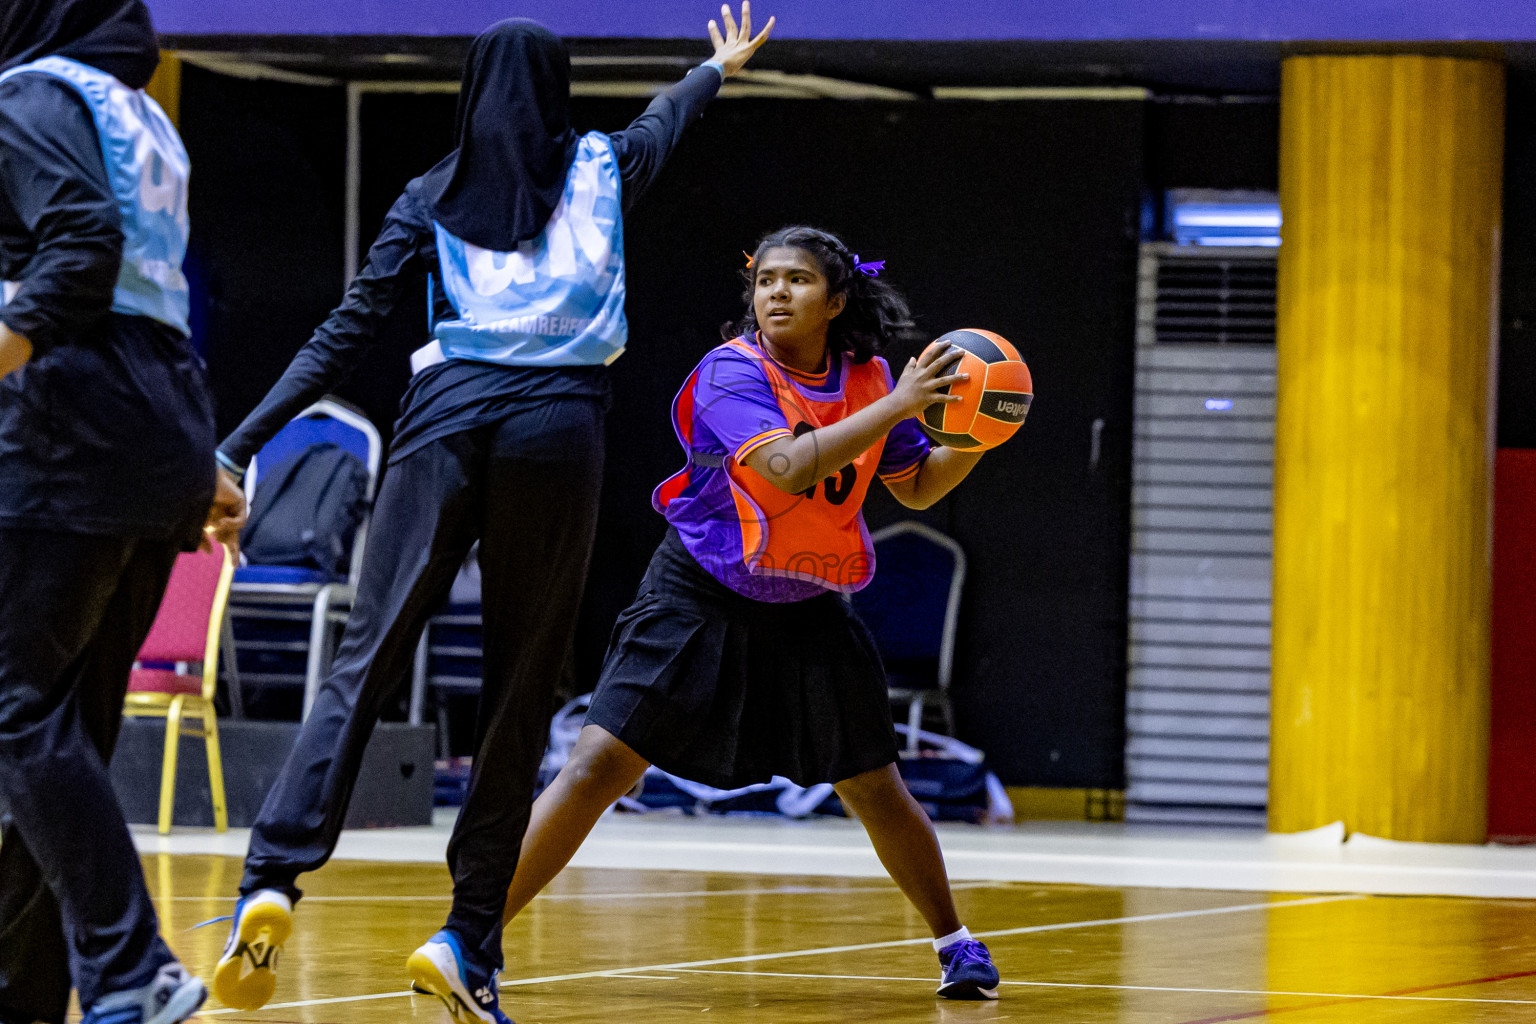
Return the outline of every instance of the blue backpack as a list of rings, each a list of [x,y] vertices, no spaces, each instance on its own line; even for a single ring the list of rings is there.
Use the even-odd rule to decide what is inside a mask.
[[[241,548],[252,564],[290,566],[317,569],[335,577],[346,574],[353,539],[367,509],[368,470],[361,459],[332,442],[310,445],[259,478],[249,519],[241,535]]]

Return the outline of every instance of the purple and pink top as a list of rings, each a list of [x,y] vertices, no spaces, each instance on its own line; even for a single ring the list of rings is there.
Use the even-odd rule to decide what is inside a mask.
[[[878,357],[861,366],[836,353],[830,355],[828,369],[816,375],[797,371],[773,360],[752,337],[740,338],[710,351],[689,376],[673,405],[673,424],[690,464],[656,488],[652,503],[677,530],[684,546],[707,571],[728,588],[754,600],[778,603],[807,599],[831,589],[849,591],[861,588],[873,574],[873,553],[859,508],[873,478],[894,482],[916,475],[933,446],[912,418],[902,421],[858,460],[804,493],[789,496],[777,491],[742,462],[752,451],[781,437],[794,436],[841,419],[890,392],[894,385],[888,365]],[[820,565],[804,572],[806,558],[831,565],[837,558],[808,551],[841,553],[843,562],[865,561],[851,570]],[[850,558],[848,538],[833,535],[851,533],[862,552]],[[774,560],[775,550],[801,553]]]

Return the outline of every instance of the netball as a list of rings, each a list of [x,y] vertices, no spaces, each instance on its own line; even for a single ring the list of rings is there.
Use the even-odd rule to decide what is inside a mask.
[[[919,422],[925,433],[935,442],[947,447],[973,451],[986,451],[1008,440],[1024,422],[1033,397],[1033,384],[1029,369],[1011,343],[996,333],[979,329],[962,329],[947,333],[930,344],[929,349],[947,344],[963,350],[965,354],[950,372],[968,375],[970,379],[945,389],[946,393],[962,396],[962,402],[932,404],[925,410]]]

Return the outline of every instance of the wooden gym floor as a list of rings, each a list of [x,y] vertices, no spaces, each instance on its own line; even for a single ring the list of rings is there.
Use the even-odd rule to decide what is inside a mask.
[[[688,1021],[794,1024],[852,1019],[897,1024],[1010,1021],[1199,1024],[1272,1018],[1304,1024],[1346,1022],[1526,1022],[1536,1019],[1536,903],[1510,900],[1246,893],[975,882],[956,884],[962,919],[988,942],[1004,975],[1001,1000],[990,1004],[946,1002],[933,997],[938,967],[920,920],[892,885],[871,879],[571,868],[508,930],[501,1006],[519,1024],[614,1021],[624,1024],[673,1024]],[[448,906],[449,878],[442,866],[338,861],[311,876],[282,965],[277,998],[260,1012],[236,1013],[210,1002],[200,1019],[223,1022],[447,1023],[439,1002],[406,992],[403,960],[440,925]],[[228,930],[223,923],[189,932],[194,924],[229,912],[241,868],[234,857],[151,854],[143,862],[168,938],[190,968],[208,977]]]

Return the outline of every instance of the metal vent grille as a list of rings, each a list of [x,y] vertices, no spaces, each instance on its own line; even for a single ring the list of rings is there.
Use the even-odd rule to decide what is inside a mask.
[[[1146,246],[1153,258],[1143,261],[1143,319],[1141,327],[1145,343],[1238,344],[1275,344],[1276,265],[1273,250],[1228,250],[1196,249],[1158,244]],[[1148,291],[1155,299],[1149,307],[1145,301]]]
[[[1159,244],[1143,249],[1141,299],[1134,434],[1126,816],[1128,820],[1262,826],[1267,803],[1272,512],[1275,363],[1272,320],[1275,253],[1271,250],[1190,258]],[[1220,324],[1228,315],[1214,289],[1207,289],[1204,313],[1190,300],[1194,290],[1182,285],[1169,300],[1155,285],[1192,280],[1191,265],[1208,275],[1211,264],[1224,264],[1227,280],[1270,281],[1268,296],[1244,300],[1272,311],[1266,341],[1238,343],[1230,337],[1199,342],[1181,332],[1171,342],[1161,327],[1165,300],[1180,305],[1180,318]]]

